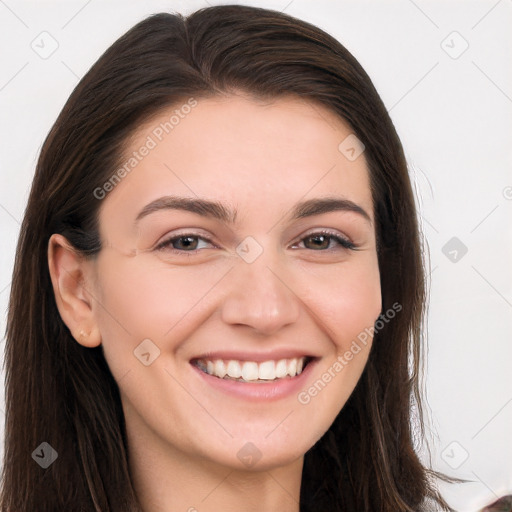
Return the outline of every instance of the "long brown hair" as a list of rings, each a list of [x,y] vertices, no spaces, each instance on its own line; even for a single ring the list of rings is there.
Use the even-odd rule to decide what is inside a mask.
[[[186,18],[169,14],[154,15],[137,24],[110,47],[78,84],[48,135],[40,155],[18,242],[8,316],[6,344],[6,437],[0,510],[7,512],[81,511],[123,512],[140,510],[129,474],[127,445],[119,389],[103,356],[102,347],[86,348],[76,342],[58,314],[48,269],[47,248],[50,235],[61,232],[85,257],[93,258],[102,249],[98,233],[98,210],[101,203],[94,193],[118,168],[127,141],[140,125],[162,109],[192,96],[197,98],[240,91],[268,100],[291,94],[325,107],[347,121],[365,146],[375,212],[383,312],[400,303],[401,312],[376,333],[369,359],[358,385],[329,430],[305,455],[300,501],[300,511],[418,511],[428,499],[445,506],[433,486],[432,473],[422,465],[412,445],[411,401],[421,405],[418,386],[425,293],[424,275],[414,200],[402,147],[386,109],[367,74],[352,55],[335,39],[312,25],[275,11],[239,6],[217,6],[198,11]],[[33,461],[32,452],[45,441],[58,453],[57,461],[44,470]]]

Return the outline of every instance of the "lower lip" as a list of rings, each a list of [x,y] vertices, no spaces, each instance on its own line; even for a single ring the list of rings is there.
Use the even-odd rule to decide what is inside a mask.
[[[316,359],[309,362],[301,374],[294,377],[290,377],[262,383],[255,383],[245,382],[228,379],[223,379],[207,374],[194,365],[190,364],[196,372],[208,385],[232,396],[238,397],[251,400],[260,400],[265,401],[276,400],[298,394],[304,388],[309,375],[317,361]]]

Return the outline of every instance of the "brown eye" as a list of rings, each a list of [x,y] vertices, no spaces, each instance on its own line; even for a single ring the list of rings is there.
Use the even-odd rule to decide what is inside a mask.
[[[199,242],[198,237],[188,236],[184,236],[182,237],[176,238],[170,241],[173,248],[180,250],[193,250],[197,249],[198,243]]]
[[[167,239],[157,246],[156,250],[168,250],[176,252],[192,252],[210,247],[212,246],[211,242],[202,236],[191,234],[184,234],[186,235],[177,236]]]
[[[332,236],[324,235],[318,234],[320,235],[316,235],[310,236],[304,239],[304,246],[309,249],[318,250],[328,249],[330,245]]]
[[[304,248],[317,251],[321,251],[337,249],[356,249],[356,245],[342,236],[334,234],[320,232],[318,233],[314,233],[302,239],[300,243]]]

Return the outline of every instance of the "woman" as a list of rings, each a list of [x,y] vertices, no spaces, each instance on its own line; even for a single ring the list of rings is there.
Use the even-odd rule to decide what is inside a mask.
[[[201,10],[186,18],[161,13],[138,24],[109,48],[77,86],[48,136],[41,153],[20,236],[12,286],[6,345],[6,441],[1,509],[7,511],[173,511],[177,510],[414,511],[446,506],[433,487],[432,472],[422,466],[413,448],[410,403],[421,404],[417,387],[425,284],[414,202],[402,148],[386,110],[365,71],[343,46],[318,28],[277,12],[241,6],[222,6]]]

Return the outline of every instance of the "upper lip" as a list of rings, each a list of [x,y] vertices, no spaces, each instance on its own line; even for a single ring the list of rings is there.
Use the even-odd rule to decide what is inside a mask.
[[[269,352],[251,352],[234,350],[232,351],[210,351],[194,357],[190,361],[205,360],[229,360],[248,361],[261,362],[273,360],[278,361],[282,359],[289,359],[305,357],[308,358],[313,358],[318,357],[312,354],[294,349],[280,349]]]

